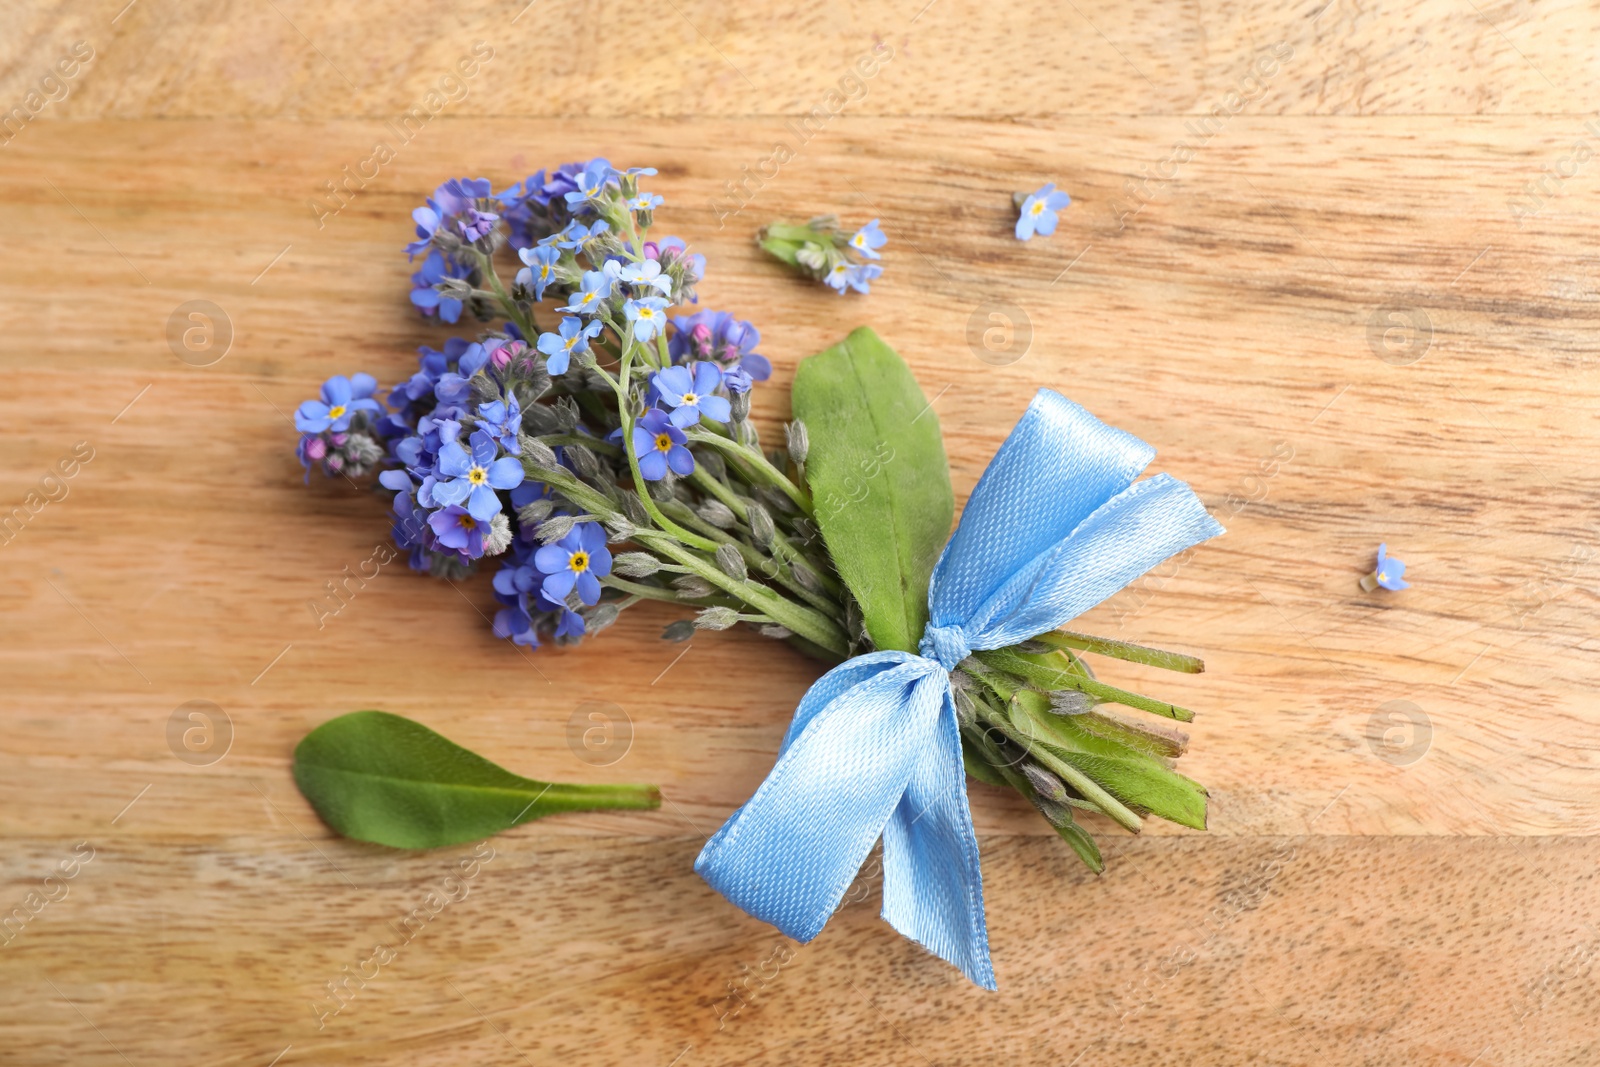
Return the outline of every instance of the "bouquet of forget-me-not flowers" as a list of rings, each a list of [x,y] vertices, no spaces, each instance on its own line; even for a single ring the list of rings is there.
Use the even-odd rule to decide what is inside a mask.
[[[301,464],[353,480],[372,476],[393,501],[393,539],[416,570],[455,580],[483,565],[493,571],[494,634],[528,648],[584,640],[643,600],[682,607],[665,639],[745,625],[833,666],[804,698],[769,779],[707,844],[696,867],[728,899],[803,941],[819,931],[872,846],[884,843],[884,917],[985,986],[993,984],[965,775],[1020,793],[1092,869],[1102,868],[1101,852],[1077,816],[1092,811],[1136,832],[1147,815],[1204,828],[1206,790],[1172,769],[1187,737],[1147,718],[1188,721],[1190,711],[1098,680],[1086,654],[1199,673],[1198,659],[1060,628],[1165,558],[1221,531],[1185,485],[1163,474],[1137,481],[1154,450],[1055,393],[1042,389],[991,463],[952,535],[954,502],[938,420],[904,362],[865,327],[798,366],[782,439],[765,443],[749,418],[751,390],[773,376],[753,324],[694,304],[706,263],[679,239],[650,233],[663,198],[640,188],[653,169],[619,170],[602,159],[541,172],[497,194],[485,179],[451,179],[414,213],[412,305],[442,324],[482,323],[479,331],[422,348],[417,371],[385,391],[369,373],[333,377],[295,412]],[[408,848],[465,841],[553,811],[657,804],[650,787],[553,785],[518,777],[401,717],[359,711],[314,729],[296,752],[296,781],[332,827],[350,836]],[[876,219],[848,239],[812,227],[769,227],[760,240],[819,279],[871,280],[841,256],[848,249],[876,261],[886,241]]]

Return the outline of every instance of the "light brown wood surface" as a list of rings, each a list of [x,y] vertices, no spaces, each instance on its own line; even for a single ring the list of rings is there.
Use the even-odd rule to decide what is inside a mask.
[[[81,441],[94,455],[0,552],[0,913],[23,904],[81,841],[94,857],[0,949],[0,1064],[1018,1064],[1527,1065],[1600,1063],[1596,577],[1600,570],[1600,265],[1598,9],[1579,3],[1071,3],[707,4],[316,5],[294,0],[19,3],[0,13],[0,110],[17,106],[79,39],[96,55],[0,152],[3,516]],[[365,369],[392,383],[437,332],[406,305],[408,211],[445,176],[484,174],[500,187],[542,165],[597,155],[660,168],[661,224],[709,257],[702,303],[754,320],[778,369],[756,412],[775,425],[796,361],[869,322],[907,358],[940,416],[961,498],[1038,386],[1054,387],[1159,447],[1157,466],[1191,482],[1229,533],[1093,611],[1080,628],[1201,654],[1209,671],[1192,679],[1109,665],[1103,673],[1198,709],[1184,770],[1212,787],[1209,834],[1153,826],[1138,840],[1097,822],[1110,869],[1096,879],[1011,795],[973,784],[999,993],[983,993],[879,921],[871,871],[817,942],[799,948],[722,901],[690,869],[702,840],[761,780],[814,665],[750,633],[702,634],[684,651],[655,639],[672,612],[638,607],[598,641],[528,657],[489,636],[486,576],[451,587],[390,566],[320,630],[308,605],[388,536],[383,502],[321,480],[302,486],[287,414],[329,374]],[[371,705],[413,716],[521,774],[558,780],[657,781],[668,798],[659,813],[551,818],[492,839],[493,858],[339,1015],[319,1022],[313,1004],[473,851],[403,854],[332,837],[296,792],[287,768],[297,738],[334,714]],[[869,297],[840,298],[787,277],[752,245],[759,224],[825,212],[884,221],[887,272]],[[308,205],[481,40],[495,55],[343,210],[321,223]],[[895,56],[736,216],[712,205],[878,41]],[[169,316],[191,299],[219,304],[235,336],[218,363],[192,367],[167,346]],[[167,722],[189,700],[213,701],[231,721],[231,748],[206,767],[174,757]],[[991,367],[967,343],[968,322],[992,301],[1024,308],[1034,339],[1018,362]],[[619,762],[591,767],[568,744],[569,719],[589,700],[617,705],[634,737]],[[1054,238],[1014,242],[1009,196],[1053,179],[1076,198]],[[1410,565],[1411,591],[1367,594],[1357,586],[1381,540]],[[1416,707],[1427,727],[1385,729],[1394,700]]]

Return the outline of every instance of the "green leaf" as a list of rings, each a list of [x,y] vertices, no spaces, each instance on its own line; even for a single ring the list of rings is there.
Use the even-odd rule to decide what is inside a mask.
[[[1068,843],[1086,866],[1095,874],[1103,874],[1105,867],[1103,858],[1096,842],[1082,827],[1071,821],[1067,821],[1058,825],[1052,824],[1061,838]]]
[[[548,783],[519,777],[408,718],[368,709],[340,716],[312,730],[296,747],[293,774],[302,793],[331,828],[347,837],[405,849],[433,848],[479,839],[548,814],[577,810],[658,808],[661,799],[656,787],[635,785],[572,785]]]
[[[1091,652],[1110,657],[1185,673],[1202,673],[1204,669],[1203,661],[1188,655],[1066,630],[1056,630],[1037,635],[1033,640],[1056,648]]]
[[[927,620],[927,590],[931,571],[950,534],[955,505],[937,416],[902,359],[870,329],[863,326],[839,344],[801,362],[792,390],[792,410],[809,430],[810,448],[806,471],[823,537],[841,578],[860,604],[866,629],[879,650],[915,651]]]
[[[1202,830],[1206,828],[1206,792],[1203,786],[1173,770],[1159,758],[1102,733],[1081,720],[1088,716],[1060,716],[1051,714],[1046,694],[1031,690],[1019,690],[1013,698],[1013,721],[1030,739],[1080,771],[1124,804],[1179,824]]]

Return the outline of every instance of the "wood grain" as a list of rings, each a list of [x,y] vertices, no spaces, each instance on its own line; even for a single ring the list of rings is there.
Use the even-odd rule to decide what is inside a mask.
[[[1597,813],[1595,579],[1600,560],[1596,211],[1594,10],[1578,5],[969,4],[731,9],[680,2],[649,13],[653,39],[623,29],[636,7],[514,4],[346,13],[327,5],[140,3],[18,6],[0,15],[0,108],[23,99],[75,40],[93,41],[97,57],[0,151],[7,243],[0,274],[4,518],[82,441],[94,456],[0,548],[0,906],[20,906],[82,841],[95,857],[0,950],[0,1045],[5,1063],[594,1063],[1588,1064],[1600,1058],[1592,1023]],[[936,405],[962,499],[1035,388],[1048,384],[1159,447],[1157,466],[1189,481],[1230,532],[1086,615],[1083,629],[1195,652],[1209,669],[1193,679],[1110,664],[1103,673],[1199,710],[1185,769],[1213,790],[1209,835],[1154,826],[1139,840],[1097,824],[1111,868],[1096,880],[1012,796],[974,785],[1000,994],[983,995],[876,919],[871,879],[816,943],[797,948],[720,900],[690,870],[698,843],[759,783],[815,666],[752,634],[702,635],[684,650],[655,640],[670,611],[636,608],[599,641],[528,657],[488,636],[486,580],[451,588],[389,566],[322,628],[307,605],[387,536],[383,501],[322,481],[302,486],[286,414],[330,373],[365,368],[392,382],[436,332],[407,314],[408,210],[445,175],[471,172],[504,184],[543,164],[598,154],[660,169],[661,223],[709,256],[703,302],[756,321],[778,374],[867,321],[905,356]],[[367,705],[407,714],[535,778],[660,782],[669,802],[656,814],[566,816],[498,837],[483,872],[321,1029],[312,1005],[471,851],[404,855],[331,838],[286,773],[293,743],[328,716]],[[787,278],[752,245],[760,223],[827,211],[884,221],[889,269],[870,297],[842,299]],[[741,211],[726,194],[877,40],[896,55]],[[478,39],[496,55],[334,215],[326,194]],[[167,722],[187,700],[213,701],[232,721],[228,755],[200,768],[173,757]],[[223,359],[193,367],[168,348],[169,317],[192,299],[220,305],[234,333]],[[1075,196],[1054,239],[1011,240],[1009,194],[1052,179]],[[632,733],[621,760],[593,767],[568,744],[569,719],[598,700]],[[1001,304],[1025,314],[1033,340],[1015,363],[985,363],[968,332]],[[1368,595],[1357,584],[1380,540],[1410,565],[1411,591]],[[757,394],[765,427],[787,414],[782,385]]]

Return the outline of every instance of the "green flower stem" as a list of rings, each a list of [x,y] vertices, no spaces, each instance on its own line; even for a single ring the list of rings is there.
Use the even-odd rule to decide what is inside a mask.
[[[539,439],[552,447],[560,445],[581,445],[601,454],[613,457],[620,457],[622,453],[619,447],[601,439],[578,434],[553,434],[541,436]]]
[[[808,556],[794,545],[781,531],[775,530],[773,537],[773,556],[784,563],[803,563],[813,574],[831,600],[842,602],[844,595],[843,587],[827,573],[829,565]],[[695,484],[730,508],[738,519],[748,525],[749,513],[746,501],[730,488],[708,474],[703,467],[697,466],[690,480]]]
[[[524,471],[535,479],[559,490],[588,514],[603,518],[611,518],[620,515],[617,505],[600,491],[590,486],[570,472],[560,468],[545,468],[536,466],[524,461]]]
[[[692,599],[680,596],[669,589],[645,585],[611,575],[600,579],[602,585],[628,593],[634,597],[696,607],[717,606],[738,607],[738,603],[730,599],[717,597]]]
[[[821,243],[827,243],[832,239],[811,227],[779,222],[770,224],[764,228],[764,232],[767,236],[786,241]]]
[[[1030,757],[1065,781],[1102,812],[1131,832],[1138,833],[1142,831],[1142,821],[1138,815],[1125,806],[1085,773],[1055,755],[1036,734],[1037,727],[1025,716],[1020,720],[1024,725],[1019,726],[1014,715],[1009,715],[984,703],[985,719],[1026,750]]]
[[[730,455],[738,458],[756,469],[765,481],[784,492],[806,516],[814,517],[814,506],[808,493],[798,486],[766,459],[760,452],[737,443],[728,438],[700,429],[691,430],[690,438],[698,443],[709,444]]]
[[[619,412],[621,419],[621,438],[634,483],[634,490],[647,512],[663,530],[676,536],[686,545],[705,551],[714,552],[717,546],[714,542],[695,534],[666,518],[649,494],[632,443],[633,417],[627,400],[632,358],[634,353],[640,346],[632,342],[630,333],[620,368]]]
[[[524,314],[519,306],[513,301],[501,282],[489,256],[475,250],[483,273],[492,284],[494,295],[508,315],[520,327],[524,338],[538,339],[538,331],[531,313]]]
[[[748,524],[748,507],[744,500],[730,488],[709,474],[702,465],[697,465],[690,477],[691,482],[727,506],[741,522]]]
[[[842,657],[849,655],[849,643],[842,629],[821,613],[793,602],[760,583],[747,580],[741,581],[727,575],[714,565],[704,561],[675,541],[653,531],[639,531],[635,538],[661,554],[687,567],[711,584],[739,598],[770,617],[779,625],[815,644]]]
[[[1114,703],[1184,722],[1192,721],[1195,715],[1191,710],[1134,693],[1043,662],[1041,657],[1029,656],[1009,648],[973,653],[979,660],[993,668],[1010,674],[1043,690],[1076,690],[1104,702]]]
[[[707,536],[723,544],[731,544],[737,549],[747,566],[763,577],[777,581],[792,593],[807,601],[811,606],[826,613],[837,622],[843,622],[843,612],[840,604],[805,588],[793,576],[791,571],[783,567],[781,561],[767,556],[754,547],[703,521],[687,505],[676,503],[662,506],[664,511],[699,530]]]
[[[774,532],[774,555],[780,555],[789,563],[803,563],[823,588],[833,599],[843,601],[845,594],[844,587],[827,573],[830,565],[813,559],[794,546],[781,532]]]
[[[1198,658],[1154,648],[1065,630],[1057,630],[1038,635],[1034,640],[1054,648],[1083,651],[1180,672],[1197,674],[1204,672],[1204,663]]]

